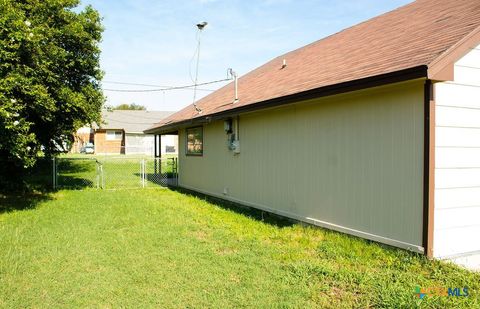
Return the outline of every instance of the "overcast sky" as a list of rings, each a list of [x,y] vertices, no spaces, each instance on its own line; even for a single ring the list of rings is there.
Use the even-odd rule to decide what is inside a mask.
[[[412,1],[406,0],[354,0],[348,1],[320,0],[316,1],[288,0],[258,0],[254,1],[238,0],[197,0],[183,1],[159,0],[155,1],[139,0],[84,0],[82,4],[90,4],[102,14],[105,29],[102,45],[101,65],[106,74],[103,85],[108,104],[133,103],[144,105],[150,110],[178,110],[192,103],[193,94],[192,90],[139,93],[112,92],[105,89],[154,89],[154,87],[128,86],[111,82],[139,83],[166,86],[192,85],[191,75],[195,73],[195,61],[191,62],[196,46],[196,24],[201,21],[207,21],[208,25],[202,33],[199,73],[199,83],[226,78],[227,68],[232,68],[242,75],[275,57],[339,31],[360,22],[403,5]],[[202,91],[198,91],[197,97],[202,97],[210,93],[202,89],[216,89],[225,84],[220,83],[201,87]]]

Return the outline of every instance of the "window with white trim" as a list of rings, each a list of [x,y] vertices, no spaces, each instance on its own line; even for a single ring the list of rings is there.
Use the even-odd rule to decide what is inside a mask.
[[[203,155],[203,127],[196,127],[192,128],[187,128],[186,131],[186,154],[188,155],[201,156]]]
[[[108,130],[106,132],[106,140],[122,140],[123,136],[123,132],[122,131],[118,131]]]

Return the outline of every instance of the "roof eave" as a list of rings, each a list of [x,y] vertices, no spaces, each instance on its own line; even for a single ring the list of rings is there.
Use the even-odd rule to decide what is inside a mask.
[[[471,32],[461,40],[452,46],[431,62],[428,66],[428,78],[435,81],[454,81],[454,65],[457,60],[461,58],[465,55],[473,48],[477,46],[480,42],[480,26]]]
[[[237,107],[235,108],[207,115],[170,123],[148,129],[143,132],[147,134],[164,134],[178,130],[178,128],[190,125],[208,122],[225,118],[243,113],[284,105],[295,103],[301,101],[333,95],[364,89],[415,79],[428,77],[428,67],[424,65],[414,67],[401,70],[354,80],[317,88],[285,96],[275,98],[255,103]]]

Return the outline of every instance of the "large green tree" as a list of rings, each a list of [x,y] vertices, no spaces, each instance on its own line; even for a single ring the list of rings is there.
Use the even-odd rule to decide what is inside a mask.
[[[146,110],[146,107],[142,105],[139,105],[135,103],[129,104],[124,103],[113,107],[112,109],[115,110]]]
[[[24,170],[34,165],[38,157],[52,155],[68,146],[76,129],[85,124],[100,120],[100,113],[104,100],[100,85],[102,73],[99,67],[100,43],[102,31],[101,18],[98,12],[90,6],[80,9],[78,0],[0,0],[0,182],[15,175],[21,175]]]

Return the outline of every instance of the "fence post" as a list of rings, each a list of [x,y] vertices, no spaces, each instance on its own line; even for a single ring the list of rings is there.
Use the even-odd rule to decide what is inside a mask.
[[[140,162],[140,169],[141,185],[143,189],[144,187],[144,159],[141,159]]]
[[[104,189],[105,189],[105,178],[104,174],[103,165],[102,163],[100,166],[100,168],[101,174],[100,172],[101,178],[101,188]]]
[[[146,160],[144,159],[142,159],[143,165],[143,188],[145,188],[146,184]]]
[[[56,164],[55,157],[53,157],[52,160],[52,183],[54,191],[56,188],[56,181],[57,183],[56,179],[57,175],[56,174]]]
[[[96,186],[98,190],[100,187],[100,166],[97,160],[96,162],[96,183],[97,181]]]
[[[178,187],[178,157],[175,157],[174,159],[175,167],[175,171],[174,175],[175,179],[175,186]]]

